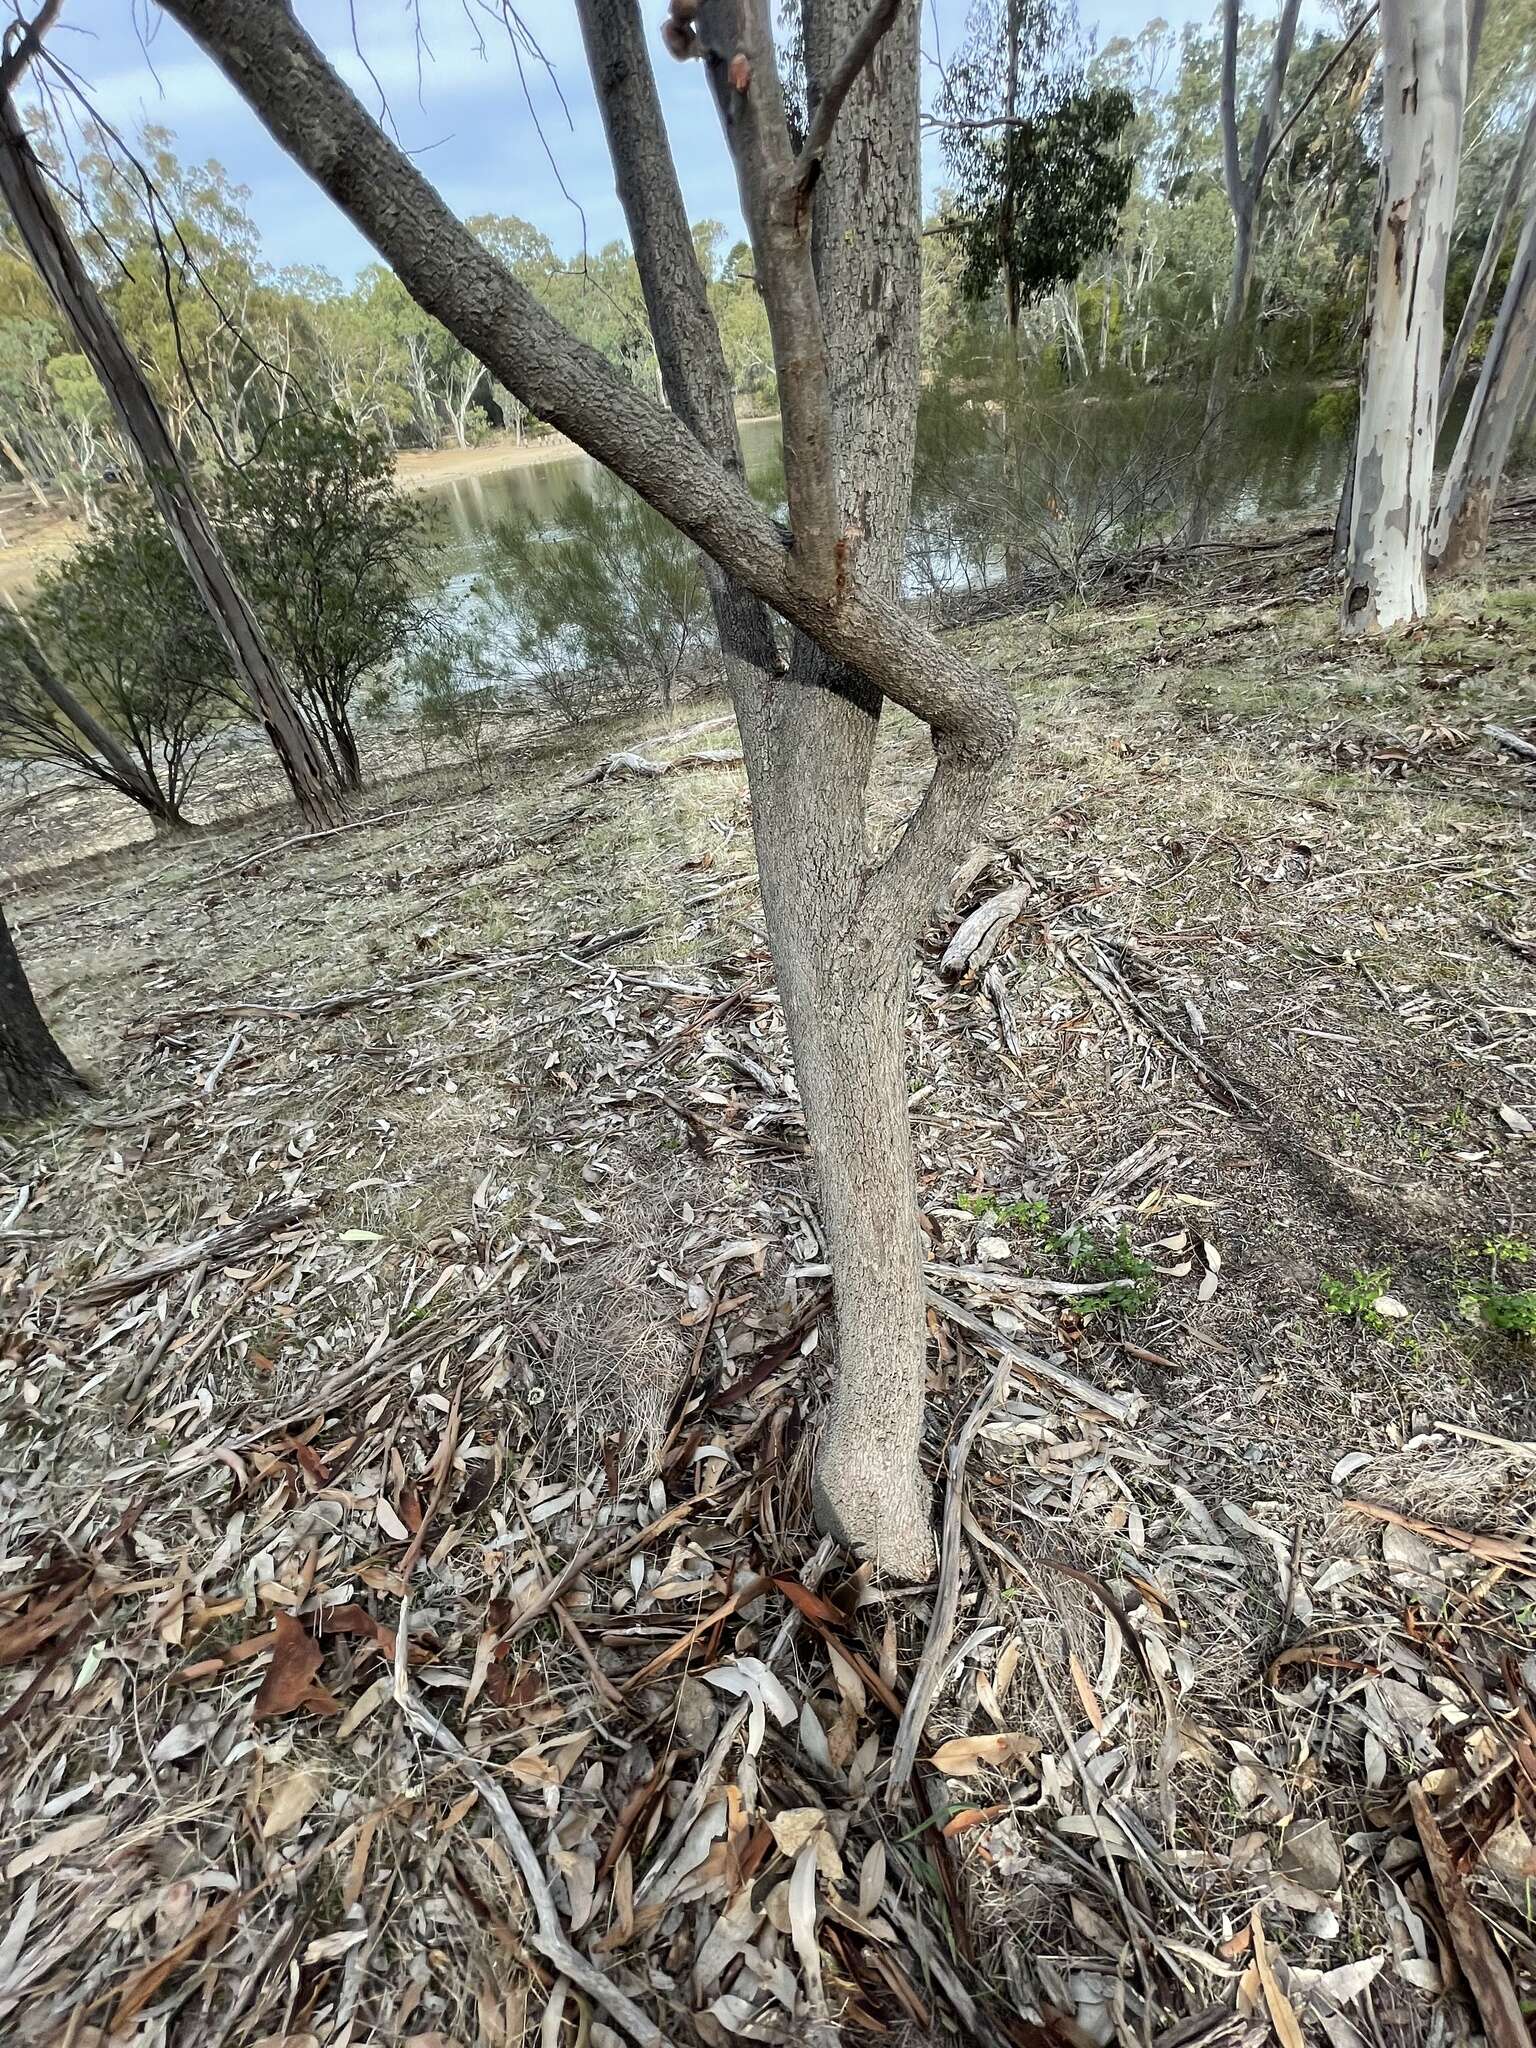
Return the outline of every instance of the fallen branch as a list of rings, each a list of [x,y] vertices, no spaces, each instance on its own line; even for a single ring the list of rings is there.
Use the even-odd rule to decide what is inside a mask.
[[[1457,1956],[1475,2000],[1490,2048],[1530,2048],[1530,2038],[1508,1968],[1499,1954],[1459,1875],[1421,1782],[1411,1782],[1408,1788],[1409,1803],[1423,1851]]]
[[[943,955],[940,969],[946,977],[957,980],[973,979],[983,971],[1001,947],[1028,901],[1031,885],[1022,881],[994,895],[969,914],[958,927]]]
[[[564,1977],[587,1993],[641,2048],[671,2048],[666,2038],[636,2003],[571,1943],[563,1930],[551,1890],[533,1843],[496,1777],[469,1753],[456,1736],[415,1699],[397,1666],[395,1695],[409,1723],[455,1762],[478,1794],[481,1804],[516,1862],[536,1915],[537,1930],[529,1936],[530,1944],[548,1959]]]
[[[967,1333],[993,1353],[1003,1357],[1025,1377],[1049,1385],[1116,1421],[1130,1420],[1134,1403],[1107,1393],[1066,1370],[1023,1350],[981,1317],[930,1288],[925,1288],[925,1300],[944,1318]]]
[[[743,758],[739,751],[731,749],[702,749],[669,761],[658,761],[633,752],[615,752],[565,785],[569,790],[625,776],[647,779],[655,779],[676,771],[693,768],[739,765]]]
[[[1505,727],[1490,722],[1483,725],[1484,734],[1500,746],[1522,758],[1536,762],[1536,744]]]
[[[314,1205],[306,1200],[269,1203],[235,1223],[212,1232],[202,1238],[88,1283],[75,1297],[76,1306],[95,1307],[139,1293],[199,1264],[222,1265],[241,1257],[273,1235],[299,1221],[312,1212]]]
[[[938,1591],[927,1639],[907,1698],[895,1739],[885,1795],[887,1808],[898,1808],[911,1777],[926,1722],[941,1683],[958,1613],[962,1558],[962,1519],[965,1473],[977,1433],[1004,1392],[1014,1366],[1005,1353],[984,1393],[978,1398],[949,1451],[948,1483],[942,1527]]]
[[[193,877],[188,887],[198,888],[228,875],[244,873],[276,854],[366,827],[406,817],[406,810],[396,810],[373,814],[322,830],[306,833],[250,851],[237,860]]]

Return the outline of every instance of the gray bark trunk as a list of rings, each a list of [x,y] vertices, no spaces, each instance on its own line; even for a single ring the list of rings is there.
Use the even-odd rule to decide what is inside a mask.
[[[18,956],[4,913],[0,910],[0,1122],[11,1123],[35,1117],[53,1105],[71,1088],[81,1084],[41,1015]]]
[[[1536,191],[1531,191],[1536,167],[1536,96],[1532,105],[1493,218],[1458,327],[1447,355],[1439,387],[1438,406],[1443,417],[1466,368],[1475,332],[1484,315],[1493,278],[1519,204],[1527,194],[1531,205],[1536,207]]]
[[[870,864],[864,838],[864,794],[880,700],[869,683],[801,639],[782,678],[765,612],[745,590],[715,569],[711,589],[751,787],[765,918],[794,1053],[835,1295],[838,1388],[816,1471],[821,1523],[892,1571],[923,1573],[932,1561],[927,1490],[919,1466],[926,1346],[903,1045],[909,936],[894,926],[878,937],[860,915]],[[837,515],[862,533],[860,566],[894,591],[909,496],[916,383],[916,179],[906,174],[878,200],[866,182],[858,201],[870,235],[853,271],[830,262],[827,250],[855,243],[830,196],[844,189],[837,147],[868,148],[871,112],[850,101],[819,179],[816,284],[827,342],[829,423],[842,474]],[[583,29],[670,403],[727,470],[742,472],[728,376],[666,142],[636,0],[578,0]],[[897,119],[916,120],[915,35],[891,49],[898,76]],[[867,365],[873,305],[879,366]],[[832,48],[848,21],[822,21]],[[900,155],[885,137],[881,157]]]
[[[918,255],[916,9],[906,5],[872,57],[877,90],[840,60],[828,86],[825,48],[869,13],[845,0],[818,7],[810,74],[831,110],[856,78],[832,136],[790,158],[762,0],[710,12],[730,33],[707,64],[736,160],[780,370],[792,531],[788,539],[745,490],[716,379],[678,374],[701,324],[696,263],[641,257],[652,316],[676,331],[657,340],[677,411],[667,412],[570,335],[470,233],[363,109],[278,0],[168,0],[169,10],[207,49],[285,147],[305,165],[394,268],[408,289],[525,404],[618,474],[714,560],[716,604],[734,605],[743,640],[729,647],[751,686],[739,693],[765,907],[797,1055],[833,1267],[854,1276],[839,1292],[839,1402],[820,1467],[823,1514],[890,1571],[925,1569],[933,1551],[917,1454],[924,1357],[921,1308],[905,1306],[917,1250],[899,1032],[906,959],[927,905],[972,834],[974,813],[1016,728],[1008,693],[918,626],[896,591],[915,427]],[[864,839],[864,793],[882,693],[930,725],[937,759],[928,789],[891,852],[873,861]],[[797,647],[792,675],[778,679],[751,598],[767,603],[816,646]],[[625,205],[674,203],[675,176],[645,179],[619,148]],[[585,26],[607,60],[607,8],[584,3]],[[882,1286],[861,1281],[859,1259],[878,1256]],[[893,1202],[912,1235],[890,1229]],[[829,353],[828,333],[857,344]]]
[[[1508,455],[1522,422],[1536,379],[1536,206],[1530,206],[1493,335],[1444,482],[1430,538],[1429,554],[1437,569],[1448,572],[1471,566],[1485,555],[1492,510]]]
[[[324,771],[248,601],[232,573],[193,488],[191,479],[138,365],[110,319],[69,238],[11,96],[0,93],[0,187],[33,262],[101,384],[129,442],[137,450],[151,491],[180,553],[278,754],[294,795],[306,814],[320,823],[334,822],[340,813],[325,779]]]
[[[1422,616],[1426,606],[1426,546],[1430,521],[1446,267],[1454,218],[1465,83],[1465,16],[1459,0],[1382,0],[1381,25],[1384,86],[1382,165],[1341,632],[1350,637],[1393,630]]]

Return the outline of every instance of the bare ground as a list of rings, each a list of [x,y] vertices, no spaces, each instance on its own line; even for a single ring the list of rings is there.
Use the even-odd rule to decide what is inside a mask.
[[[959,1617],[911,1791],[887,1805],[892,1738],[931,1621],[931,1591],[875,1588],[816,1546],[807,1475],[830,1338],[801,1130],[755,901],[745,789],[730,767],[574,786],[607,746],[670,750],[656,726],[580,737],[522,727],[491,778],[398,772],[370,792],[367,824],[301,845],[286,814],[248,814],[190,841],[118,847],[104,813],[12,812],[13,924],[45,1008],[97,1084],[88,1101],[5,1151],[6,1373],[0,1417],[0,1737],[7,1746],[0,2027],[22,2043],[479,2043],[765,2039],[1399,2043],[1497,2038],[1488,2002],[1534,1997],[1536,1466],[1531,1340],[1480,1326],[1470,1300],[1517,1297],[1536,1228],[1536,865],[1530,764],[1483,728],[1535,738],[1536,543],[1514,525],[1483,584],[1446,592],[1431,625],[1391,650],[1340,651],[1323,571],[1303,546],[1233,557],[1114,605],[999,620],[969,637],[1018,688],[1026,736],[987,826],[989,866],[938,924],[913,983],[911,1077],[934,1292],[930,1452],[938,1485],[964,1417],[985,1405],[966,1473]],[[961,911],[1022,880],[1026,902],[990,975],[957,987],[938,966]],[[892,718],[880,752],[880,799],[894,821],[925,770],[921,735]]]

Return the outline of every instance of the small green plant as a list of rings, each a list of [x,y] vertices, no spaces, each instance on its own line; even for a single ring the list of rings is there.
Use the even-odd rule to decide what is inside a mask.
[[[1462,1292],[1459,1304],[1462,1314],[1485,1330],[1511,1337],[1536,1338],[1536,1287],[1514,1287],[1504,1284],[1503,1268],[1524,1268],[1536,1260],[1536,1251],[1525,1238],[1497,1233],[1483,1243],[1479,1256],[1488,1264],[1487,1274],[1478,1274]]]
[[[1354,1268],[1347,1280],[1324,1274],[1319,1289],[1325,1314],[1354,1322],[1374,1335],[1391,1338],[1394,1334],[1393,1323],[1405,1313],[1387,1292],[1391,1277],[1390,1269],[1369,1273]],[[1382,1307],[1384,1303],[1391,1303],[1390,1309]]]
[[[1077,1223],[1058,1233],[1048,1203],[1040,1197],[1024,1197],[1009,1203],[987,1194],[960,1195],[957,1205],[972,1216],[990,1218],[999,1226],[1029,1233],[1048,1257],[1061,1263],[1073,1280],[1116,1283],[1074,1305],[1081,1320],[1112,1309],[1131,1315],[1148,1311],[1157,1299],[1156,1268],[1136,1252],[1124,1227],[1111,1242],[1091,1226]]]

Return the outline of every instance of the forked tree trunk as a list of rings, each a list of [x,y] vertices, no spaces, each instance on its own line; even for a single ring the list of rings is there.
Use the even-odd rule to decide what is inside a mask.
[[[0,187],[29,255],[102,386],[128,440],[139,455],[150,488],[175,543],[263,723],[295,797],[307,815],[321,824],[335,822],[342,814],[260,626],[222,551],[139,365],[118,332],[84,268],[49,193],[44,176],[10,93],[0,93]]]
[[[4,914],[0,909],[0,1123],[23,1121],[40,1114],[81,1083],[42,1018],[14,945]]]
[[[712,433],[661,407],[568,333],[461,223],[339,79],[281,0],[166,0],[169,10],[395,269],[408,290],[536,414],[573,437],[707,553],[714,593],[749,643],[743,726],[765,903],[800,1072],[839,1299],[840,1396],[819,1473],[824,1517],[890,1571],[924,1570],[933,1556],[927,1497],[917,1458],[924,1350],[901,1057],[901,1001],[913,932],[971,838],[977,809],[1017,726],[1010,695],[916,623],[896,593],[916,394],[917,187],[916,10],[909,0],[818,0],[809,69],[820,96],[799,158],[788,143],[766,0],[717,0],[673,37],[701,50],[736,159],[780,374],[791,532],[788,538],[746,490],[723,423]],[[865,843],[865,800],[877,709],[883,693],[929,725],[936,758],[928,789],[889,852],[876,858]],[[699,274],[690,246],[687,263],[654,280],[663,367],[691,336]],[[779,679],[756,598],[800,631],[790,676]],[[676,181],[659,125],[644,138],[660,161],[618,170]],[[853,27],[829,79],[824,42]],[[857,347],[829,353],[826,336],[857,336]]]
[[[1438,402],[1442,419],[1465,370],[1475,332],[1485,313],[1490,288],[1516,212],[1522,200],[1536,208],[1536,95],[1496,208],[1456,334],[1447,353],[1439,389]]]
[[[1341,632],[1350,637],[1389,631],[1423,616],[1426,606],[1426,547],[1433,504],[1432,487],[1447,259],[1454,220],[1465,84],[1465,18],[1463,0],[1381,0],[1381,28],[1384,87],[1382,161]]]
[[[1241,161],[1237,99],[1237,63],[1240,22],[1240,0],[1223,0],[1223,45],[1219,95],[1224,181],[1234,224],[1234,253],[1228,293],[1207,400],[1206,421],[1209,427],[1222,409],[1237,366],[1252,285],[1257,215],[1297,29],[1300,0],[1284,0],[1277,23],[1270,66],[1246,173]]]
[[[1430,557],[1437,569],[1448,572],[1471,566],[1485,554],[1492,510],[1508,455],[1522,423],[1536,379],[1536,205],[1530,207],[1487,354],[1445,478],[1429,542]]]

